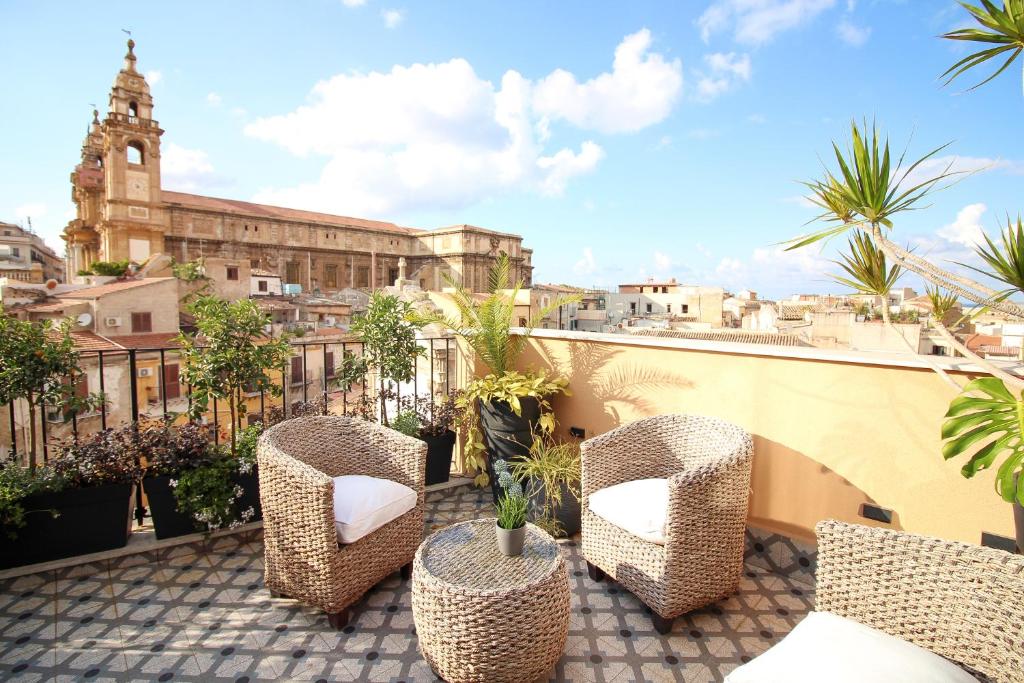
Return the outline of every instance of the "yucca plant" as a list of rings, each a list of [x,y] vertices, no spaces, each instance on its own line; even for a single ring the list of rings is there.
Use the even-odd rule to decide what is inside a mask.
[[[882,318],[887,325],[890,321],[889,302],[889,295],[904,270],[898,265],[888,266],[885,255],[875,244],[869,234],[857,231],[849,241],[849,254],[841,254],[842,261],[833,261],[846,272],[849,277],[832,276],[837,282],[852,288],[860,294],[882,297]]]
[[[932,307],[933,316],[936,321],[941,323],[952,309],[958,304],[958,300],[955,294],[949,292],[945,292],[937,287],[926,286],[926,292]]]
[[[994,59],[1007,55],[1006,59],[999,68],[986,78],[968,89],[973,90],[991,81],[1011,66],[1024,49],[1024,0],[1004,0],[1002,9],[989,0],[981,0],[981,7],[963,2],[959,2],[983,28],[964,28],[955,30],[942,35],[946,39],[981,43],[995,46],[974,52],[953,64],[941,77],[946,79],[945,84],[948,85],[961,75]]]
[[[983,232],[985,244],[976,246],[975,251],[988,268],[983,269],[967,264],[961,264],[975,271],[1006,284],[1007,288],[998,293],[999,299],[1004,299],[1014,294],[1024,292],[1024,223],[1019,215],[1016,224],[1008,217],[1006,230],[1001,233],[1001,246]]]
[[[513,335],[511,329],[516,324],[515,307],[519,292],[525,287],[521,279],[514,282],[510,288],[511,262],[507,253],[501,252],[489,273],[487,297],[478,300],[470,290],[447,274],[443,275],[447,284],[455,290],[452,299],[458,311],[458,318],[448,316],[440,312],[416,313],[416,319],[423,324],[438,324],[447,328],[466,341],[480,360],[484,362],[494,375],[500,375],[513,368],[525,345],[527,336],[548,315],[559,307],[580,301],[579,295],[559,295],[548,306],[542,307],[528,319],[524,335]]]

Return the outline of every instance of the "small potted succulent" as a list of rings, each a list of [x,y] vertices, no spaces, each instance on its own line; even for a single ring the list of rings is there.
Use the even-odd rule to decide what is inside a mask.
[[[525,541],[528,500],[524,493],[520,484],[508,469],[508,464],[503,460],[495,460],[493,464],[495,474],[502,492],[495,505],[497,518],[495,528],[498,547],[501,553],[509,557],[521,555]]]

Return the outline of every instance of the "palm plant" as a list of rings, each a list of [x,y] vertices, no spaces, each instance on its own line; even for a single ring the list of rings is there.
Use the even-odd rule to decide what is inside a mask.
[[[928,286],[926,292],[932,307],[933,316],[935,320],[942,322],[949,312],[958,304],[958,300],[955,294],[945,292],[939,288]]]
[[[423,324],[439,324],[465,339],[479,359],[486,364],[493,374],[499,376],[513,368],[526,343],[527,337],[542,320],[559,307],[580,301],[579,295],[558,295],[549,305],[542,307],[528,319],[524,334],[513,335],[511,330],[515,322],[515,307],[519,292],[524,288],[523,280],[517,280],[510,289],[506,290],[510,281],[511,263],[507,253],[501,252],[489,274],[487,297],[479,300],[466,288],[447,274],[443,275],[446,283],[455,290],[452,298],[459,314],[458,319],[436,311],[416,314],[417,320]]]
[[[998,293],[999,299],[1004,299],[1016,293],[1024,292],[1024,223],[1019,215],[1016,225],[1007,217],[1007,229],[1001,233],[1001,245],[997,245],[987,234],[983,234],[986,244],[976,246],[975,252],[989,268],[985,270],[966,264],[960,264],[1006,284],[1007,288]]]
[[[963,2],[959,2],[983,28],[964,28],[955,30],[942,35],[947,39],[995,45],[970,54],[954,64],[941,75],[947,85],[964,73],[996,58],[1009,53],[1004,63],[990,75],[969,89],[973,90],[993,80],[1009,67],[1024,50],[1024,0],[1003,0],[1002,10],[989,0],[981,0],[981,7]]]
[[[833,276],[836,281],[852,288],[862,294],[882,297],[882,317],[885,324],[890,323],[889,294],[904,271],[899,265],[887,266],[885,254],[877,248],[870,236],[863,232],[856,232],[849,242],[850,253],[841,255],[842,261],[833,261],[847,273],[849,277]]]

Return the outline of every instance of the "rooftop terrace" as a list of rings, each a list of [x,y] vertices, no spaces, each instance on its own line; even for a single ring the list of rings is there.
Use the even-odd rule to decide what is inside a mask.
[[[393,574],[354,605],[350,623],[339,633],[329,628],[322,612],[291,600],[271,598],[263,583],[262,531],[255,531],[0,581],[0,678],[30,681],[122,681],[126,680],[255,682],[265,680],[434,681],[435,677],[419,653],[411,608],[410,583]],[[814,558],[780,538],[748,535],[748,558],[738,595],[679,618],[669,636],[655,633],[647,610],[632,594],[607,581],[598,584],[589,579],[575,539],[558,543],[570,568],[571,616],[567,645],[550,681],[719,681],[735,667],[766,650],[794,627],[813,605],[813,585],[810,581]],[[492,514],[488,496],[467,486],[428,493],[426,532],[455,522]],[[771,571],[790,566],[793,574]]]

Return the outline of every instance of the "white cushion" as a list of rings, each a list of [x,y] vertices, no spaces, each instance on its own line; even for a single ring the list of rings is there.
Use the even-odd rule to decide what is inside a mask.
[[[668,505],[669,488],[667,479],[644,479],[626,482],[601,489],[591,494],[588,499],[588,507],[591,512],[609,522],[647,541],[663,545],[665,541],[665,528]]]
[[[414,508],[417,496],[414,490],[394,481],[361,475],[348,475],[333,478],[334,490],[333,497],[335,524],[339,541],[346,544],[352,543],[369,534]]]
[[[852,683],[975,683],[976,679],[955,664],[923,648],[852,620],[827,612],[811,612],[783,640],[763,654],[735,670],[725,678],[726,683]]]

